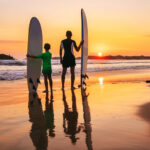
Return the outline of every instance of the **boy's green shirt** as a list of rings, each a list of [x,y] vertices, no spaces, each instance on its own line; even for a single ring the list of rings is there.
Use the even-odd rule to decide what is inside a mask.
[[[41,54],[35,57],[40,58],[43,60],[43,67],[42,71],[45,75],[46,74],[52,73],[51,65],[51,61],[52,55],[49,51],[46,52]]]

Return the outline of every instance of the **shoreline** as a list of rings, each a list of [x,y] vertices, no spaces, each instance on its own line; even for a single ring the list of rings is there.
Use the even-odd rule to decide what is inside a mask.
[[[89,83],[94,80],[94,78],[96,79],[100,77],[106,78],[107,83],[108,82],[112,82],[115,81],[115,82],[119,81],[117,82],[130,81],[144,81],[150,79],[150,69],[142,69],[132,70],[128,69],[130,70],[123,70],[107,71],[91,72],[87,72],[88,77],[89,75],[89,81],[87,78],[87,82],[89,82]],[[20,82],[24,81],[23,82],[27,80],[25,77],[24,79],[10,80],[0,80],[1,83],[6,82],[19,82],[20,80]],[[53,80],[58,81],[62,82],[61,81],[61,74],[59,75],[52,75]],[[80,79],[80,73],[75,73],[76,80],[79,81]],[[71,74],[70,76],[70,72],[66,74],[66,80],[70,80]],[[42,73],[40,78],[43,80],[43,76]],[[134,76],[134,78],[130,78],[130,76]]]

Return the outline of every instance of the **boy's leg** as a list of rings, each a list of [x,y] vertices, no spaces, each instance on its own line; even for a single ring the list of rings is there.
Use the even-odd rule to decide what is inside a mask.
[[[68,68],[64,68],[63,66],[62,77],[61,75],[62,85],[62,89],[64,89],[65,77],[67,69]]]
[[[74,85],[75,77],[75,72],[74,74],[75,67],[71,67],[70,69],[71,73],[71,88],[74,89]]]
[[[51,93],[51,98],[53,98],[53,85],[52,78],[51,74],[48,75],[50,87]]]
[[[48,83],[47,78],[47,74],[43,74],[44,76],[45,89],[44,93],[45,92],[49,91],[48,90]]]

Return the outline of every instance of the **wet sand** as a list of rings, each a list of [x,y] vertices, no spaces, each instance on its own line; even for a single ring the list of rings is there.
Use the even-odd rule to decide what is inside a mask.
[[[150,79],[150,70],[144,70],[130,71],[126,71],[121,71],[97,73],[89,73],[90,77],[86,91],[79,89],[72,91],[67,89],[63,91],[57,89],[61,87],[60,80],[58,77],[54,77],[54,100],[50,100],[50,92],[48,95],[41,92],[44,89],[43,80],[42,78],[42,85],[40,85],[37,94],[29,94],[27,88],[26,80],[10,81],[0,81],[0,150],[24,150],[28,149],[47,150],[49,149],[54,150],[61,150],[65,149],[74,150],[141,150],[150,150],[150,84],[145,83],[144,81]],[[68,76],[66,80],[66,86],[70,87],[70,76]],[[76,77],[76,86],[79,82],[79,74]]]

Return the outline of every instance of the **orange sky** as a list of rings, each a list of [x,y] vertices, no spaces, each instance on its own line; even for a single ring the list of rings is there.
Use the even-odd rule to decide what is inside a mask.
[[[61,40],[65,38],[65,33],[67,29],[72,30],[73,34],[73,39],[79,44],[81,37],[81,22],[80,11],[83,7],[87,15],[89,34],[89,55],[98,55],[98,52],[102,52],[104,56],[105,55],[150,55],[150,16],[149,18],[150,10],[150,0],[81,0],[43,0],[45,1],[37,0],[16,0],[11,1],[9,0],[0,0],[0,16],[1,20],[0,27],[0,53],[10,54],[19,59],[25,58],[27,48],[28,28],[31,17],[36,16],[39,20],[41,24],[43,32],[43,41],[51,43],[53,56],[59,56],[59,47]],[[76,54],[77,56],[81,53]]]

